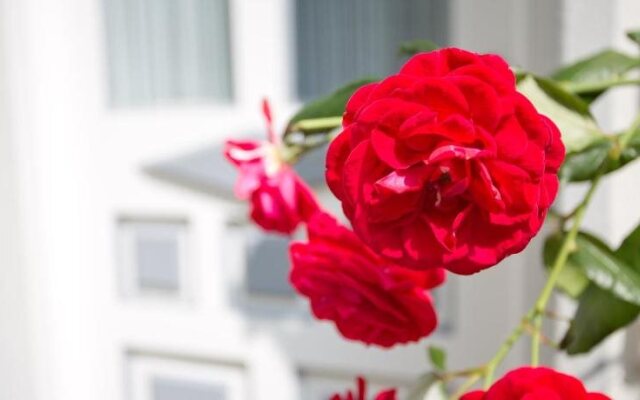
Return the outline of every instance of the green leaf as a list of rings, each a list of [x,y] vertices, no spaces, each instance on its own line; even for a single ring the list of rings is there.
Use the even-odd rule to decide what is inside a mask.
[[[612,141],[603,139],[584,149],[579,152],[571,153],[567,155],[560,171],[560,180],[569,182],[586,181],[593,178],[607,160],[612,147]]]
[[[640,306],[636,303],[631,303],[620,298],[619,293],[601,288],[596,284],[592,283],[580,295],[578,308],[571,324],[560,346],[570,354],[586,353],[611,334],[634,321],[640,313]],[[640,224],[625,239],[617,250],[608,255],[621,265],[626,265],[630,271],[640,273]],[[610,250],[602,241],[588,234],[581,234],[582,238],[604,253],[609,254]],[[578,252],[585,251],[579,243]]]
[[[640,45],[640,30],[635,30],[637,31],[629,31],[626,33],[628,38],[636,43]]]
[[[530,75],[518,82],[518,90],[528,98],[536,107],[539,112],[545,115],[555,122],[560,129],[567,153],[578,152],[603,139],[604,134],[599,129],[589,110],[588,106],[583,100],[569,92],[553,81]]]
[[[401,43],[398,50],[399,55],[404,56],[412,56],[418,53],[424,52],[428,52],[436,50],[440,47],[433,42],[428,40],[418,39],[416,40],[406,41]]]
[[[428,348],[429,358],[435,369],[439,371],[446,371],[446,362],[447,356],[445,350],[439,347],[435,346],[431,346]]]
[[[568,354],[579,354],[588,352],[611,334],[634,321],[640,312],[640,306],[622,300],[613,295],[608,291],[602,289],[592,283],[580,296],[578,308],[573,320],[560,345],[561,348],[566,350]]]
[[[285,132],[285,136],[291,132],[316,133],[327,132],[339,126],[347,102],[354,92],[359,88],[369,83],[377,81],[373,78],[365,78],[352,82],[338,89],[329,95],[317,99],[307,104],[292,117]],[[312,126],[312,129],[304,130],[305,124]],[[317,121],[324,122],[334,122],[331,124],[318,124]]]
[[[640,157],[640,128],[629,133],[625,132],[617,135],[605,138],[578,152],[570,153],[566,157],[559,174],[562,181],[575,182],[591,180],[606,162],[606,168],[605,173],[609,174],[621,168]],[[622,144],[624,136],[624,145]]]
[[[577,299],[584,290],[589,285],[589,281],[586,275],[579,266],[575,265],[569,257],[561,272],[557,282],[557,287],[570,297]],[[549,272],[553,263],[556,258],[564,238],[563,234],[553,234],[548,237],[545,242],[543,252],[544,265]]]
[[[636,271],[640,271],[640,225],[638,225],[624,240],[620,246],[615,252],[616,256],[627,263],[635,269]]]
[[[614,254],[614,252],[598,239],[587,234],[580,233],[576,239],[576,250],[571,254],[569,258],[571,262],[582,269],[590,281],[621,299],[640,306],[640,272],[635,268],[629,265]]]
[[[635,127],[635,129],[632,128],[628,132],[626,131],[618,135],[617,134],[617,139],[620,144],[622,148],[619,160],[621,166],[623,166],[639,157],[640,155],[640,127]]]
[[[571,85],[568,87],[584,87],[579,95],[589,102],[592,101],[610,87],[616,86],[617,82],[624,79],[626,73],[636,67],[640,66],[640,59],[614,50],[607,49],[587,58],[580,60],[557,71],[552,76],[553,79],[559,81],[582,85]]]
[[[552,78],[559,81],[582,82],[588,82],[607,81],[620,77],[633,68],[640,65],[640,59],[611,49],[607,49],[587,58],[578,61],[573,64],[564,67],[552,74]]]

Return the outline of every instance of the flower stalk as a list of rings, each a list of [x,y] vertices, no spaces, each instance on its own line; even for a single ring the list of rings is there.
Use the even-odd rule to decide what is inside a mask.
[[[536,302],[532,311],[533,316],[532,320],[534,327],[534,331],[532,335],[532,353],[531,357],[532,365],[537,366],[539,362],[540,342],[541,338],[542,318],[545,312],[547,304],[564,266],[567,261],[569,256],[576,246],[575,241],[588,206],[605,171],[602,167],[592,181],[588,191],[576,210],[572,226],[565,238],[553,264],[549,277]]]
[[[549,276],[534,305],[502,344],[492,359],[482,367],[475,369],[479,372],[470,375],[466,381],[462,383],[451,399],[456,400],[479,380],[484,377],[484,389],[489,388],[493,382],[495,371],[519,339],[529,328],[532,332],[531,362],[534,367],[539,364],[540,345],[542,338],[541,330],[543,317],[546,313],[546,308],[559,277],[571,253],[575,248],[575,241],[578,234],[588,206],[605,171],[601,169],[592,181],[588,191],[583,199],[577,207],[573,216],[573,222],[571,228],[565,238],[555,259]]]

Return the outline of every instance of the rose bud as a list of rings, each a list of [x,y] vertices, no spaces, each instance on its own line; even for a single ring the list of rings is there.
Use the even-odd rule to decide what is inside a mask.
[[[443,267],[458,274],[471,274],[494,265],[507,256],[521,251],[539,230],[558,189],[557,171],[564,157],[564,149],[558,129],[552,121],[540,114],[524,96],[516,91],[514,75],[503,59],[495,55],[480,55],[453,48],[413,56],[397,74],[357,90],[347,104],[343,119],[343,129],[328,149],[326,177],[329,187],[339,200],[357,235],[374,250],[393,262],[419,269]]]
[[[287,234],[291,234],[301,222],[305,222],[318,208],[317,202],[311,190],[287,163],[283,161],[280,152],[280,140],[273,130],[270,108],[266,100],[263,104],[263,110],[268,127],[269,141],[238,141],[230,140],[226,141],[224,153],[226,157],[239,171],[239,176],[234,189],[235,195],[241,200],[250,200],[251,206],[250,218],[265,230]]]
[[[438,323],[432,300],[427,290],[440,285],[445,279],[444,270],[438,269],[419,271],[408,269],[386,261],[366,246],[352,231],[341,225],[331,216],[323,212],[318,212],[307,222],[308,242],[293,243],[290,248],[292,267],[289,280],[299,293],[309,298],[313,314],[319,319],[333,321],[344,338],[385,347],[416,341],[430,334]]]
[[[582,382],[571,376],[561,373],[549,368],[541,367],[536,368],[530,367],[522,367],[508,373],[494,384],[486,391],[473,391],[462,396],[459,400],[515,400],[519,399],[536,400],[611,400],[608,396],[598,393],[588,393]]]

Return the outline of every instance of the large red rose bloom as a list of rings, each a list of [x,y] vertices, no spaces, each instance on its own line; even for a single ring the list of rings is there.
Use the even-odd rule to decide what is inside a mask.
[[[516,91],[514,75],[502,58],[494,55],[481,55],[451,48],[413,56],[402,68],[398,74],[360,88],[348,102],[343,120],[343,129],[328,150],[326,175],[329,187],[339,199],[358,236],[369,246],[389,260],[420,269],[443,267],[460,274],[471,274],[494,265],[506,256],[521,251],[539,230],[558,189],[557,171],[564,157],[564,149],[557,127],[547,118],[539,114],[528,100]]]
[[[299,293],[309,298],[313,313],[317,318],[333,321],[344,338],[385,347],[418,340],[430,334],[436,328],[437,320],[431,297],[427,290],[444,282],[444,270],[415,271],[389,263],[364,245],[353,232],[341,225],[327,213],[319,212],[308,221],[308,242],[293,243],[290,248],[292,267],[289,280]]]
[[[511,371],[499,380],[487,391],[476,391],[463,395],[459,400],[611,400],[608,396],[598,393],[588,393],[582,383],[578,379],[551,369],[542,367],[536,368],[524,367]]]

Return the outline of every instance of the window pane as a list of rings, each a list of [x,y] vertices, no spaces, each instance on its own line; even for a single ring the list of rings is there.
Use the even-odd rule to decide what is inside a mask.
[[[251,228],[249,231],[252,236],[247,251],[247,289],[250,295],[259,295],[282,296],[290,297],[294,295],[294,291],[288,281],[289,266],[288,249],[290,238],[272,235],[261,232],[256,228]]]
[[[119,220],[119,258],[121,262],[121,282],[123,293],[128,296],[138,296],[155,295],[176,297],[186,295],[187,282],[186,245],[187,225],[185,221],[130,219]]]
[[[441,45],[446,44],[447,34],[447,0],[296,0],[297,58],[297,91],[300,98],[305,99],[325,93],[349,81],[366,75],[379,76],[391,73],[399,68],[401,61],[398,56],[398,46],[402,41],[417,39],[429,39]]]
[[[201,383],[161,378],[156,378],[153,382],[153,400],[227,400],[225,387],[221,386],[217,386]]]
[[[138,285],[142,290],[157,290],[178,291],[179,287],[179,261],[177,237],[159,238],[152,238],[138,237],[137,243]]]
[[[229,49],[228,0],[104,0],[106,20],[111,103],[115,106],[148,105],[166,102],[187,101],[229,101],[232,94]]]

